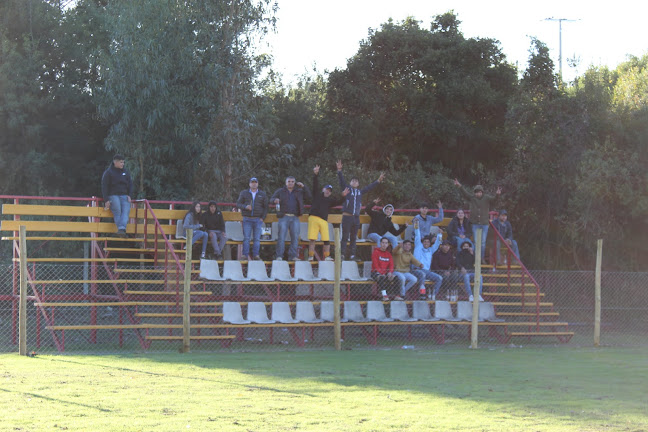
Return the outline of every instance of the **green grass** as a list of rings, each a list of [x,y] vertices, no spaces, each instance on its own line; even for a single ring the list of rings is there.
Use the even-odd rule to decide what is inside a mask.
[[[472,350],[445,347],[434,351],[388,350],[206,354],[155,354],[120,356],[42,356],[22,358],[14,354],[0,355],[0,431],[186,431],[464,431],[648,431],[648,348],[639,349],[506,348]]]

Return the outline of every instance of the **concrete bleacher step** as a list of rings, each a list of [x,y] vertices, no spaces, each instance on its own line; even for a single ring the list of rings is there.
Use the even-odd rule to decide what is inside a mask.
[[[141,312],[133,314],[137,317],[144,318],[182,318],[184,314],[180,313],[157,313]],[[190,313],[190,318],[207,318],[222,317],[224,313]]]
[[[191,335],[190,338],[192,340],[232,340],[236,338],[236,335]],[[145,337],[148,340],[183,340],[183,336],[163,336],[149,335]]]

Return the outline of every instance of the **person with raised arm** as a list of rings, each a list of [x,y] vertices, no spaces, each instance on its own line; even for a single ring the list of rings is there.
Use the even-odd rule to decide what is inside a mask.
[[[343,166],[341,160],[338,160],[336,164],[338,178],[341,189],[349,189],[350,191],[346,196],[342,206],[342,233],[341,248],[343,256],[347,256],[351,260],[355,260],[357,235],[360,225],[359,215],[360,216],[362,194],[366,193],[374,188],[385,179],[385,173],[382,172],[377,180],[361,189],[359,189],[360,184],[358,177],[352,177],[348,185],[344,178],[342,171]],[[347,251],[347,242],[351,243]]]
[[[236,205],[241,211],[243,218],[242,225],[244,238],[242,247],[243,251],[243,259],[250,259],[249,253],[250,251],[250,239],[253,238],[252,259],[260,261],[260,241],[264,220],[267,214],[269,201],[266,193],[258,188],[258,178],[252,177],[249,182],[249,188],[240,192]]]
[[[436,235],[441,231],[437,226],[435,232],[431,232],[432,226],[443,221],[444,217],[444,212],[442,204],[440,200],[437,202],[438,212],[438,216],[435,217],[429,214],[428,215],[429,207],[428,203],[424,202],[420,204],[419,209],[420,213],[413,218],[412,223],[418,221],[419,228],[421,232],[422,237],[432,234],[432,235]]]
[[[459,189],[464,198],[469,202],[470,218],[472,224],[473,238],[476,242],[476,232],[480,227],[482,230],[481,254],[482,260],[484,263],[486,242],[488,232],[490,204],[498,198],[502,192],[501,187],[498,187],[494,196],[492,195],[484,194],[484,188],[480,185],[476,185],[473,189],[473,195],[463,187],[460,182],[455,178],[454,183]]]
[[[323,256],[325,261],[331,261],[330,252],[330,235],[328,221],[328,215],[331,208],[341,204],[344,200],[345,196],[351,192],[349,188],[342,190],[342,198],[337,198],[332,196],[333,187],[331,184],[324,186],[319,193],[319,177],[320,165],[316,165],[313,170],[313,194],[312,203],[308,220],[309,255],[307,260],[311,261],[314,260],[315,250],[315,243],[320,235],[323,242]]]
[[[421,296],[425,296],[426,290],[424,283],[426,279],[434,282],[434,288],[433,293],[429,296],[433,299],[436,294],[440,290],[443,279],[440,275],[430,270],[433,255],[439,247],[442,239],[442,233],[437,234],[436,239],[433,244],[433,238],[429,236],[421,238],[420,228],[415,220],[414,226],[415,230],[414,253],[414,257],[422,264],[422,268],[411,271],[418,276],[420,272],[420,292]]]
[[[277,207],[278,227],[278,238],[276,248],[276,260],[282,260],[284,255],[286,234],[290,231],[291,241],[288,251],[288,260],[293,261],[298,259],[298,251],[300,228],[300,217],[303,213],[304,207],[304,198],[310,198],[311,194],[309,190],[303,183],[299,182],[292,176],[288,176],[285,181],[285,186],[276,190],[271,199]]]

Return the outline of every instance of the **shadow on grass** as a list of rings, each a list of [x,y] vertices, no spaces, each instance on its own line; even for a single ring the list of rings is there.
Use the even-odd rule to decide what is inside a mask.
[[[25,397],[29,397],[48,401],[58,403],[65,405],[69,405],[87,408],[103,412],[112,412],[112,410],[106,409],[91,405],[74,402],[57,398],[54,398],[36,393],[24,392],[2,388],[0,390],[7,393],[19,395]]]

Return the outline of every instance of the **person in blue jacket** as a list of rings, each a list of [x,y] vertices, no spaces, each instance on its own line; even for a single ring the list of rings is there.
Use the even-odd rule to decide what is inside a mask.
[[[420,289],[423,294],[425,288],[424,283],[425,279],[435,282],[434,291],[428,297],[434,300],[441,287],[443,279],[440,275],[430,270],[433,256],[441,244],[442,238],[442,234],[438,234],[433,244],[432,241],[432,236],[427,236],[421,239],[421,231],[416,221],[414,224],[415,230],[414,253],[414,257],[423,265],[421,269],[413,269],[412,273],[419,277],[421,287]]]
[[[343,256],[347,256],[351,260],[355,259],[357,235],[360,225],[359,214],[360,216],[362,194],[366,193],[374,188],[385,179],[385,173],[382,172],[377,180],[361,189],[359,189],[359,179],[353,176],[347,185],[342,172],[342,163],[339,159],[336,164],[339,183],[342,190],[348,188],[350,191],[346,196],[342,206],[342,232],[341,249]],[[349,252],[347,255],[347,241],[350,242]]]
[[[440,229],[436,226],[435,232],[431,233],[431,229],[433,225],[442,222],[444,218],[444,212],[441,201],[437,201],[438,211],[438,216],[434,217],[428,213],[429,209],[429,205],[425,202],[421,203],[419,207],[420,213],[413,218],[412,223],[418,221],[419,227],[420,228],[422,237],[424,237],[431,234],[435,235],[439,233]]]

